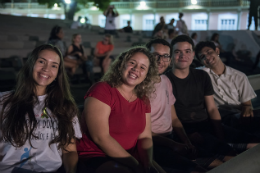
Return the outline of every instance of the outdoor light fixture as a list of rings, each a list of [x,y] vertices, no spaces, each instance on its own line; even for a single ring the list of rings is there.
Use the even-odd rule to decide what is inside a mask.
[[[80,21],[81,24],[84,24],[86,22],[85,18],[81,18]]]
[[[93,10],[97,10],[99,9],[95,6],[93,6],[89,9]]]
[[[141,0],[140,5],[141,7],[145,7],[146,6],[146,2],[142,1]]]
[[[139,6],[136,7],[137,10],[146,10],[150,8],[147,6],[145,1],[141,1]]]
[[[71,0],[64,0],[66,4],[70,4],[71,2]]]
[[[56,2],[54,5],[54,8],[57,8],[58,6],[58,4]]]
[[[197,0],[191,0],[191,2],[194,6],[195,5],[197,4]]]

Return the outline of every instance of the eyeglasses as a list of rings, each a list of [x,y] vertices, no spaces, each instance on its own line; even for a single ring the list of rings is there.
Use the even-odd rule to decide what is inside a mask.
[[[164,62],[169,62],[170,60],[170,55],[164,54],[165,55],[153,54],[158,62],[159,60],[160,62],[161,57]]]

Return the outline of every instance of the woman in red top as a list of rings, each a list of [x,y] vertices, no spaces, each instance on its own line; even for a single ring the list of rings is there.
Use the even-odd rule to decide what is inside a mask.
[[[156,75],[158,75],[156,61],[146,48],[142,47],[135,47],[121,54],[114,62],[109,70],[102,79],[103,80],[90,88],[85,97],[84,109],[81,121],[83,133],[85,133],[81,141],[77,143],[77,150],[80,158],[83,158],[88,168],[98,172],[165,172],[152,160],[152,141],[150,115],[151,109],[148,97],[154,90],[154,83],[157,79]]]

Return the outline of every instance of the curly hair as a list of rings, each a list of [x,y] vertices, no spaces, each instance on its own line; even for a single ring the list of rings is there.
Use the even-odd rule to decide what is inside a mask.
[[[156,60],[146,47],[142,46],[136,46],[120,54],[113,63],[108,71],[103,77],[101,81],[107,82],[111,87],[117,87],[121,85],[123,83],[122,78],[122,72],[125,66],[125,65],[130,59],[132,57],[137,53],[142,53],[148,57],[150,63],[149,66],[146,78],[141,83],[136,86],[134,90],[138,98],[145,100],[149,97],[151,96],[151,94],[155,92],[155,89],[154,84],[158,82],[159,78],[158,69]]]

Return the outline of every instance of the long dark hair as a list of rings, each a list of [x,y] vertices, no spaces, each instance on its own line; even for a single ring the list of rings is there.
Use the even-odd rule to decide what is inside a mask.
[[[3,106],[0,117],[0,129],[3,135],[3,140],[11,143],[15,147],[22,147],[28,139],[30,144],[33,147],[31,143],[31,137],[36,137],[33,133],[37,126],[37,121],[33,109],[35,104],[39,103],[36,93],[36,84],[33,78],[33,71],[34,65],[38,58],[40,51],[47,50],[53,51],[59,55],[60,59],[60,64],[56,80],[46,87],[45,107],[48,107],[57,120],[58,128],[58,133],[49,144],[58,143],[58,147],[64,149],[75,136],[73,126],[72,119],[77,115],[78,111],[74,100],[70,92],[69,85],[64,66],[62,55],[58,48],[54,46],[45,44],[35,48],[25,64],[18,74],[17,79],[17,83],[14,91],[4,97],[1,103]]]
[[[50,34],[49,41],[52,40],[57,39],[61,40],[60,39],[57,35],[60,31],[62,28],[59,26],[57,25],[53,27]]]

